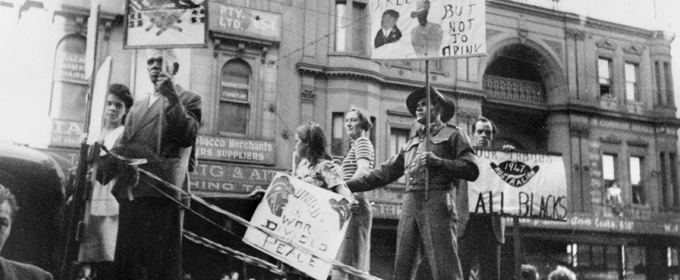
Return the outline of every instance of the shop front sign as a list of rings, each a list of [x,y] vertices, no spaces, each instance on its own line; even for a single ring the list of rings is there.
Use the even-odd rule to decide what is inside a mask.
[[[210,160],[234,162],[253,163],[267,165],[272,165],[275,163],[274,158],[274,142],[270,141],[225,137],[210,136],[204,135],[198,135],[196,142],[196,156],[200,159],[206,159]]]
[[[277,172],[283,171],[270,168],[237,164],[209,163],[204,163],[199,160],[199,163],[191,174],[190,187],[192,192],[198,196],[211,197],[225,197],[236,194],[247,194],[258,189],[266,189]]]
[[[573,231],[588,231],[613,232],[631,234],[647,234],[680,236],[680,222],[668,221],[655,221],[651,219],[643,220],[632,219],[621,217],[601,217],[585,215],[573,215],[569,214],[565,221],[556,221],[532,219],[520,218],[519,221],[521,227],[561,229]],[[512,218],[506,218],[507,224],[512,224]]]
[[[83,131],[84,126],[82,122],[73,121],[69,120],[52,119],[52,127],[50,141],[50,146],[57,147],[80,147],[80,142],[79,138]]]
[[[221,1],[211,1],[209,11],[209,29],[214,32],[235,35],[242,37],[254,38],[277,42],[280,41],[281,31],[281,15],[273,13],[226,4]]]

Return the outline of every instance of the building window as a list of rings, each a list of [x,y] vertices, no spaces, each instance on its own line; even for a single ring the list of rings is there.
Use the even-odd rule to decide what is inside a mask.
[[[663,99],[662,93],[661,78],[661,74],[660,65],[659,61],[655,61],[654,64],[655,85],[656,85],[655,90],[655,91],[657,98],[657,104],[661,105],[664,104]]]
[[[665,207],[672,207],[673,203],[673,198],[671,193],[671,189],[669,188],[668,175],[669,175],[668,170],[668,165],[666,159],[667,153],[661,152],[659,155],[660,167],[659,176],[662,198],[662,205]]]
[[[643,182],[641,181],[642,167],[642,157],[630,157],[629,165],[630,169],[630,179],[632,195],[632,204],[646,204],[645,193],[643,186]]]
[[[626,279],[640,279],[637,277],[644,277],[645,273],[646,260],[645,249],[644,247],[634,246],[624,246],[624,263],[625,265],[624,270],[624,274]]]
[[[579,277],[584,277],[584,279],[598,279],[596,276],[606,274],[608,277],[621,275],[620,274],[622,260],[621,245],[584,244],[572,244],[569,251],[571,259],[571,266],[579,273]],[[615,280],[619,278],[611,278]]]
[[[366,8],[366,3],[359,2],[356,0],[350,0],[346,1],[336,1],[336,29],[335,33],[336,43],[335,50],[339,52],[350,52],[364,55],[367,54],[366,42],[368,19]]]
[[[85,118],[86,96],[88,88],[88,83],[85,77],[85,62],[86,38],[78,35],[72,35],[64,38],[58,45],[56,50],[55,59],[50,114],[52,118],[57,119],[83,122]]]
[[[404,147],[408,141],[410,132],[410,129],[400,128],[394,128],[394,127],[390,129],[390,149],[387,155],[394,155],[400,152]],[[405,184],[403,175],[398,181],[398,183]]]
[[[670,164],[669,171],[671,176],[669,185],[671,190],[670,193],[673,202],[672,206],[680,209],[680,188],[678,185],[678,158],[676,153],[669,153],[669,160]]]
[[[612,91],[611,72],[611,60],[606,58],[598,58],[598,79],[599,85],[600,95],[603,96],[611,97],[613,93]]]
[[[602,171],[605,189],[613,186],[616,180],[616,170],[615,166],[616,158],[614,155],[607,154],[603,154],[602,159]]]
[[[340,112],[334,112],[332,115],[332,124],[331,151],[331,155],[335,157],[340,157],[344,156],[345,151],[343,143],[344,121],[344,113]]]
[[[353,52],[360,54],[366,54],[366,35],[367,23],[366,8],[366,4],[362,3],[353,2],[352,21],[352,48]]]
[[[226,134],[246,134],[249,119],[250,109],[250,80],[252,72],[250,66],[245,62],[239,59],[234,59],[225,63],[221,70],[220,93],[218,127],[218,132]]]
[[[665,91],[666,89],[667,102],[666,104],[670,105],[674,105],[674,97],[673,82],[673,78],[671,68],[671,64],[668,62],[664,62],[664,71],[666,86]]]
[[[338,1],[336,4],[336,32],[335,36],[336,42],[336,52],[342,52],[346,51],[346,38],[347,22],[349,21],[346,17],[346,1]]]
[[[639,100],[638,85],[638,65],[630,63],[625,63],[625,84],[626,96],[627,100],[635,101]]]

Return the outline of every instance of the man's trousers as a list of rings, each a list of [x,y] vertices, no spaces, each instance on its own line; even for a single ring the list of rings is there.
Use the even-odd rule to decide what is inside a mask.
[[[410,279],[414,278],[421,260],[428,262],[433,279],[444,279],[461,280],[462,276],[460,262],[457,254],[456,231],[457,216],[453,199],[449,190],[429,191],[429,197],[426,201],[424,191],[410,191],[405,193],[402,212],[399,222],[397,236],[397,254],[395,264],[395,280]]]
[[[182,224],[179,206],[168,198],[154,197],[140,197],[131,201],[126,199],[119,200],[120,206],[118,239],[117,240],[114,264],[116,268],[116,278],[123,280],[140,279],[177,280],[181,279],[181,252]]]

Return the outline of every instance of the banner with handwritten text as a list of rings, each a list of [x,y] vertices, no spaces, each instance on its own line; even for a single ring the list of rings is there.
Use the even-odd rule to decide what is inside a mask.
[[[383,0],[372,0],[369,4],[369,8],[371,27],[370,47],[372,59],[415,59],[482,56],[486,54],[486,39],[485,0],[415,0],[405,1]],[[339,29],[348,28],[340,25]]]
[[[565,220],[568,214],[567,191],[567,184],[563,160],[561,156],[550,154],[515,152],[507,152],[483,149],[477,149],[476,154],[476,161],[479,168],[480,174],[477,180],[473,182],[468,182],[468,200],[469,210],[472,215],[490,215],[513,216],[524,218],[556,220]]]
[[[345,234],[350,217],[349,201],[336,193],[317,187],[280,172],[272,181],[263,198],[252,217],[250,222],[273,231],[277,235],[295,246],[304,248],[319,256],[327,257],[331,259],[335,258]],[[267,234],[250,227],[246,232],[243,241],[318,280],[326,279],[330,272],[332,265],[323,261],[316,257],[301,251]]]

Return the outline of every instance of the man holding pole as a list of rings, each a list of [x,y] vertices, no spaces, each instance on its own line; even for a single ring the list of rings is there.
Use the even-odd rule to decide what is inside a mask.
[[[397,237],[397,253],[395,263],[394,279],[412,279],[415,275],[419,262],[424,258],[428,262],[433,279],[462,279],[460,263],[457,253],[456,232],[457,217],[455,203],[452,195],[459,179],[474,181],[480,175],[474,159],[474,151],[470,145],[467,135],[455,126],[445,124],[454,116],[455,108],[453,101],[445,97],[435,89],[429,86],[430,96],[428,101],[427,87],[412,92],[407,98],[406,102],[409,111],[422,126],[399,153],[393,156],[378,168],[365,175],[347,182],[348,187],[354,192],[363,192],[384,186],[396,180],[402,176],[406,176],[406,186],[402,212],[399,223]]]
[[[181,195],[163,184],[170,183],[177,187],[188,188],[187,175],[195,164],[193,150],[201,119],[201,100],[200,96],[173,83],[173,75],[177,73],[179,66],[175,52],[171,50],[154,49],[147,51],[147,68],[151,81],[155,86],[155,91],[149,96],[135,102],[127,117],[124,131],[111,152],[126,158],[145,159],[146,163],[139,165],[140,169],[152,173],[153,177],[143,172],[136,173],[132,168],[109,156],[103,160],[104,181],[108,180],[117,175],[118,179],[112,191],[120,205],[119,228],[114,263],[118,279],[181,279],[181,261],[182,215],[181,208],[177,203]]]

